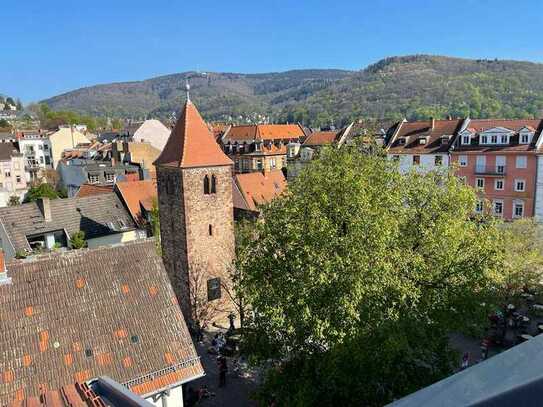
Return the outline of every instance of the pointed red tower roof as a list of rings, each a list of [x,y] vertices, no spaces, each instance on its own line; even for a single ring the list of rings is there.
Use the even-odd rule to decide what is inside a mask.
[[[154,165],[167,166],[182,168],[216,166],[233,165],[233,162],[224,153],[215,140],[208,127],[188,97],[186,102],[179,118],[161,154],[154,163]]]

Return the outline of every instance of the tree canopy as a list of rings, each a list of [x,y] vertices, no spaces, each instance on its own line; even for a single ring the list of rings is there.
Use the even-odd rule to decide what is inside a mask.
[[[30,188],[25,196],[24,202],[30,202],[35,201],[41,198],[45,198],[56,199],[60,197],[54,187],[50,184],[46,183],[43,183],[36,186],[33,186]]]
[[[270,359],[282,362],[277,370],[272,370],[261,389],[260,398],[268,402],[274,399],[280,405],[380,405],[438,380],[451,372],[453,353],[448,345],[447,334],[455,330],[464,330],[484,320],[494,305],[490,293],[503,258],[500,230],[491,219],[472,217],[477,197],[473,190],[446,172],[398,174],[396,164],[379,155],[364,153],[356,146],[339,149],[325,149],[289,187],[288,193],[263,209],[263,221],[256,224],[256,238],[245,268],[243,291],[253,310],[246,323],[244,346],[256,361]]]

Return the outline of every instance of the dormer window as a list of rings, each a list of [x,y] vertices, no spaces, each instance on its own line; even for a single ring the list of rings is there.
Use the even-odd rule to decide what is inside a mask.
[[[488,142],[488,136],[484,135],[480,137],[480,144],[487,144]]]
[[[509,140],[507,139],[509,139],[508,135],[501,135],[500,138],[500,143],[503,144],[508,144]]]
[[[529,144],[531,141],[532,137],[532,133],[528,132],[521,132],[519,136],[519,143],[522,144]]]
[[[445,145],[448,144],[449,140],[449,136],[442,136],[441,139],[441,145]]]
[[[399,138],[398,140],[398,144],[401,145],[405,145],[406,143],[406,139],[404,138]]]
[[[426,138],[422,137],[424,138],[420,138],[419,140],[419,144],[421,145],[425,145],[427,142]]]
[[[496,136],[498,135],[492,135],[491,138],[491,144],[497,144],[498,137]]]
[[[471,142],[471,136],[469,135],[463,135],[461,139],[461,144],[464,145],[469,145]]]

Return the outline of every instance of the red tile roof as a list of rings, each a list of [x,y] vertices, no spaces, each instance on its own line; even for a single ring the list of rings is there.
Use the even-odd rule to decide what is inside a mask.
[[[183,168],[232,165],[234,164],[224,153],[215,140],[211,132],[194,105],[189,101],[187,101],[175,126],[163,150],[160,155],[154,163],[157,166],[169,166]]]
[[[281,170],[274,170],[266,173],[258,172],[239,174],[235,174],[235,181],[249,210],[256,211],[258,206],[267,203],[285,191],[287,184],[286,180]]]
[[[398,124],[400,127],[388,148],[388,154],[430,154],[438,152],[447,152],[450,144],[453,140],[463,121],[462,119],[454,119],[452,120],[433,120],[409,122],[403,122]],[[451,137],[442,144],[442,137],[449,136]],[[404,145],[398,141],[402,138],[407,140]],[[419,141],[424,138],[426,142],[422,145]]]
[[[470,119],[467,128],[472,134],[472,140],[470,145],[462,145],[460,138],[457,142],[453,153],[468,152],[526,152],[537,152],[536,143],[541,134],[541,128],[543,128],[543,120],[539,119]],[[504,128],[513,132],[513,134],[510,139],[510,143],[506,145],[479,145],[479,133],[489,130],[494,128]],[[525,127],[534,133],[532,142],[528,144],[523,144],[519,143],[519,131]]]
[[[39,397],[45,384],[49,389],[57,389],[78,381],[84,381],[101,376],[108,376],[140,395],[147,395],[165,387],[203,375],[203,371],[163,264],[152,238],[121,245],[48,254],[25,260],[13,260],[7,263],[7,271],[12,283],[0,285],[0,345],[9,352],[0,352],[0,405],[30,397]],[[29,317],[25,310],[30,305],[34,310]],[[167,362],[164,357],[165,352],[173,355]]]
[[[113,185],[102,185],[86,184],[82,184],[77,192],[76,197],[84,197],[98,195],[113,192]]]
[[[102,399],[91,389],[85,383],[76,383],[63,386],[58,390],[51,390],[43,389],[40,396],[34,396],[11,402],[7,407],[106,407],[108,404]],[[20,395],[24,396],[24,392],[20,392]]]
[[[319,132],[314,132],[309,135],[302,145],[306,146],[319,146],[331,144],[336,141],[337,131],[317,131]]]
[[[143,221],[141,210],[141,205],[147,206],[149,206],[150,202],[152,207],[152,201],[157,198],[157,185],[156,181],[148,180],[142,180],[144,181],[139,181],[117,182],[116,187],[122,199],[126,205],[135,222],[141,225]]]
[[[238,142],[260,140],[278,140],[301,139],[305,137],[305,133],[302,127],[298,124],[261,124],[257,125],[250,125],[232,126],[225,135],[224,143],[231,142]]]

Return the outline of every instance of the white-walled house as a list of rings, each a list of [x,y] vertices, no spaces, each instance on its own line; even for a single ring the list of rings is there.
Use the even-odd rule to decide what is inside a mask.
[[[463,119],[439,120],[430,119],[432,120],[409,122],[405,120],[398,123],[387,145],[386,149],[388,158],[399,161],[399,168],[402,173],[406,173],[413,168],[423,171],[428,171],[449,167],[450,161],[449,148],[454,141],[456,134],[461,130],[463,123]]]
[[[24,157],[27,181],[33,181],[38,179],[39,170],[52,169],[51,145],[47,133],[40,131],[35,132],[25,132],[18,135],[19,144],[19,148]]]

